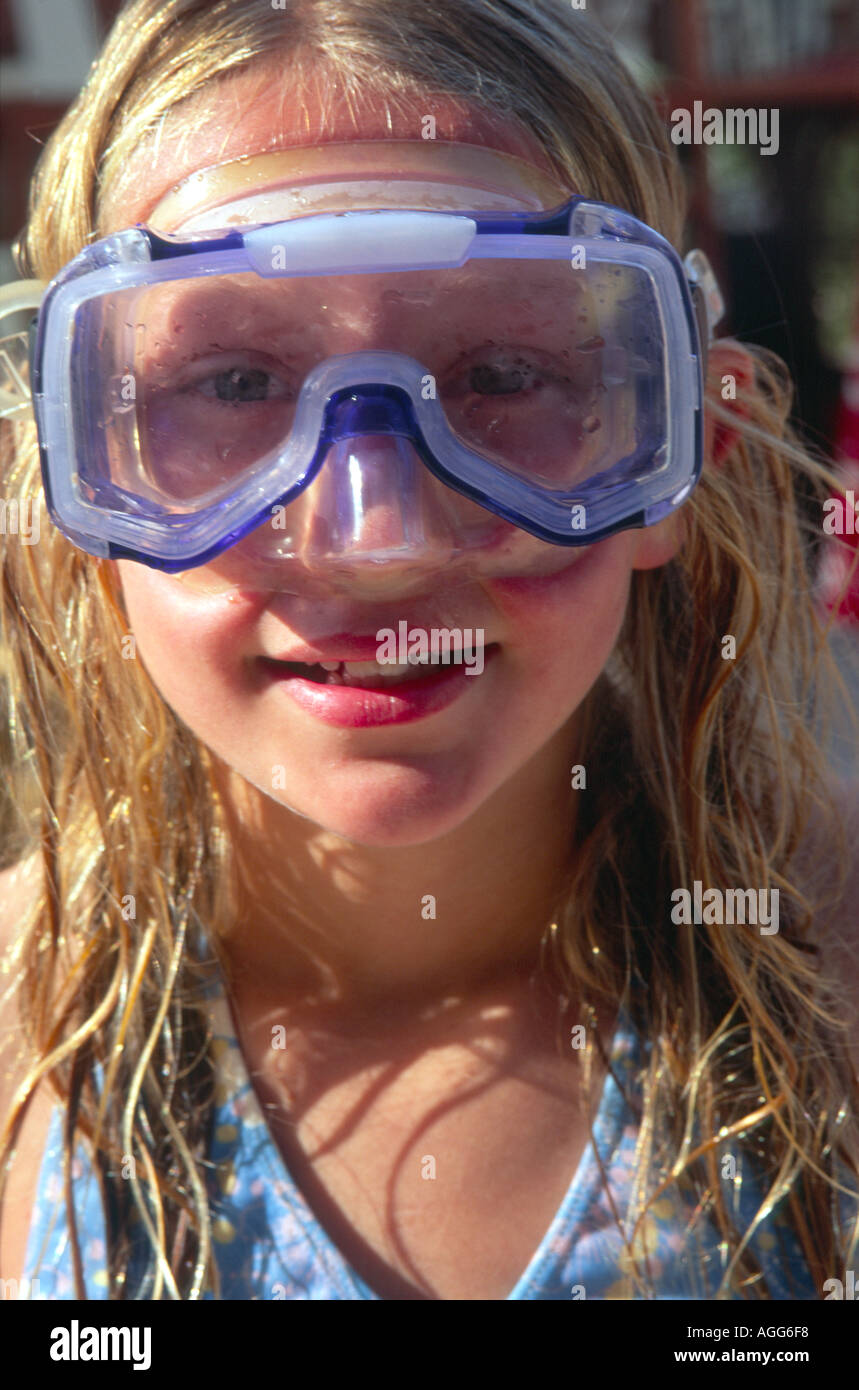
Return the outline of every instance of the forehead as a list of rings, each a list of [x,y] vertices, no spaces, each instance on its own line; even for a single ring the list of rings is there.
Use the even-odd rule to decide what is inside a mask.
[[[309,74],[298,84],[286,61],[267,57],[210,84],[172,110],[124,162],[119,177],[101,200],[98,231],[102,235],[147,219],[149,213],[175,184],[198,171],[232,159],[272,151],[350,141],[421,140],[428,115],[435,120],[435,141],[424,141],[441,176],[449,159],[445,143],[462,142],[517,156],[557,179],[560,173],[536,138],[516,122],[494,116],[451,98],[428,94],[389,102],[379,93],[346,94],[334,76],[321,72]]]

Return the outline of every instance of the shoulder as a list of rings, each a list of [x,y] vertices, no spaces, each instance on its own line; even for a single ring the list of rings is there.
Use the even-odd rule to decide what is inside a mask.
[[[15,957],[15,946],[20,931],[27,919],[39,887],[38,855],[0,871],[0,1090],[0,1132],[4,1123],[9,1104],[22,1078],[22,1062],[19,1056],[20,1030],[20,1003],[16,982],[19,967]]]
[[[0,871],[0,961],[6,961],[14,948],[18,934],[28,916],[39,888],[39,854],[35,853]],[[4,1012],[9,1006],[4,994],[0,994],[0,1024],[4,1018]]]
[[[14,974],[14,964],[11,959],[19,932],[27,919],[39,887],[38,854],[28,857],[0,871],[0,960],[6,967],[4,975]],[[4,989],[0,994],[0,1033],[17,1021],[16,998]]]
[[[21,1056],[20,1002],[14,983],[18,968],[13,956],[16,938],[28,916],[39,887],[38,854],[0,871],[0,1133],[4,1128],[13,1099],[26,1074],[27,1058]],[[40,1165],[54,1100],[46,1085],[40,1085],[20,1129],[14,1164],[10,1167],[8,1183],[0,1211],[0,1278],[18,1280],[21,1274]]]

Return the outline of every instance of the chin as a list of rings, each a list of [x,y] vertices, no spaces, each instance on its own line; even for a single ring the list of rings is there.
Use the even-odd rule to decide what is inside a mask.
[[[326,831],[352,843],[369,848],[407,848],[431,842],[456,831],[475,810],[481,798],[464,796],[461,776],[454,779],[455,785],[441,785],[438,780],[408,769],[405,781],[388,767],[378,782],[364,774],[350,787],[340,785],[335,792],[320,796],[318,791],[307,797],[262,787],[266,795],[290,811]]]

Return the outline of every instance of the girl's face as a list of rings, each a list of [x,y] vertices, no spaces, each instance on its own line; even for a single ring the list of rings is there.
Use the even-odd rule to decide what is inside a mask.
[[[588,749],[576,747],[574,714],[605,665],[622,626],[632,571],[663,564],[679,545],[679,527],[672,519],[652,528],[627,532],[573,553],[566,567],[546,578],[459,579],[449,583],[440,572],[422,593],[386,591],[384,599],[336,587],[311,599],[290,593],[241,591],[206,595],[139,563],[116,562],[137,652],[166,702],[224,764],[279,804],[352,841],[373,846],[416,845],[455,830],[492,797],[510,797],[513,815],[523,786],[569,787],[571,760],[587,765]],[[325,115],[316,88],[306,89],[303,108],[285,89],[279,65],[261,65],[228,78],[213,95],[193,99],[161,132],[157,147],[132,159],[103,214],[102,233],[144,221],[171,185],[214,163],[266,151],[352,140],[379,140],[379,178],[397,172],[385,164],[385,139],[419,139],[423,109],[396,109],[393,130],[378,104],[359,111],[325,91]],[[412,629],[483,629],[487,659],[479,675],[460,665],[447,689],[455,698],[434,703],[406,721],[332,718],[328,705],[296,696],[297,683],[274,676],[272,662],[307,648],[323,657],[404,621]],[[540,148],[515,129],[435,99],[426,103],[436,117],[439,138],[432,148],[435,169],[443,177],[452,161],[446,142],[459,141],[517,155],[552,172]],[[330,355],[344,349],[331,341]]]

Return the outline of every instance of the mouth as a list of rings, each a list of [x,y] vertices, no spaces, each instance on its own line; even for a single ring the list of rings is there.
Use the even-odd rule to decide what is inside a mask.
[[[501,644],[494,643],[467,652],[472,661],[464,663],[461,652],[452,652],[444,659],[390,663],[371,661],[326,661],[307,663],[263,657],[259,661],[271,684],[306,713],[326,724],[355,729],[412,722],[440,713],[480,685],[495,666]]]
[[[470,660],[464,664],[461,652],[453,652],[441,660],[410,660],[405,663],[381,663],[377,661],[330,661],[311,664],[263,658],[264,664],[275,669],[279,675],[296,677],[319,685],[340,686],[385,692],[395,687],[421,685],[438,678],[454,667],[484,667],[486,659],[498,647],[496,642],[474,652],[469,652]]]

